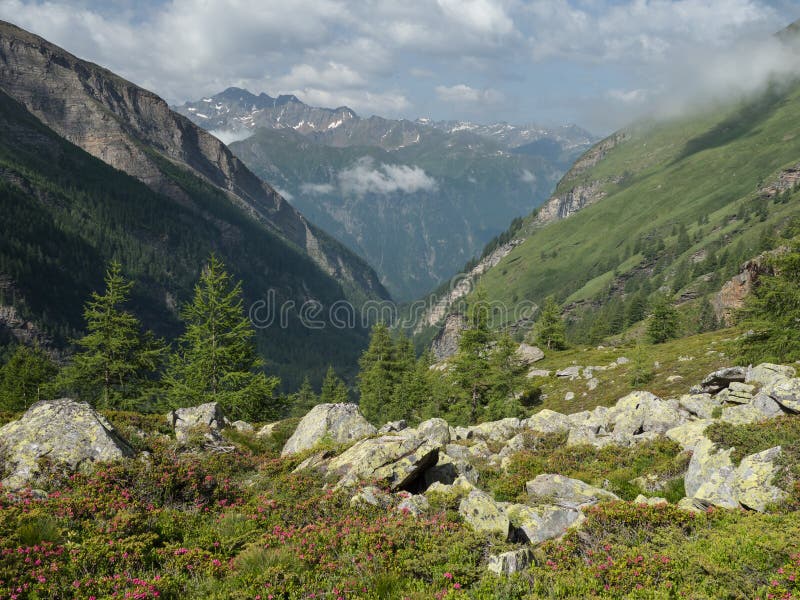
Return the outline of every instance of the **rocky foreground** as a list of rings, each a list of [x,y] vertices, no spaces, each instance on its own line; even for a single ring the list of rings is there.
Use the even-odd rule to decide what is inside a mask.
[[[542,473],[524,483],[524,502],[501,502],[484,485],[483,472],[505,472],[519,452],[531,450],[531,436],[561,434],[567,447],[631,448],[666,438],[678,444],[690,458],[681,474],[685,496],[676,503],[680,510],[700,513],[712,507],[762,512],[786,499],[786,486],[776,486],[777,475],[785,465],[780,445],[734,460],[735,448],[722,446],[706,436],[708,428],[716,423],[747,425],[800,413],[800,380],[791,366],[764,364],[753,367],[729,367],[710,374],[686,396],[665,400],[640,390],[621,398],[615,405],[567,415],[545,409],[526,419],[509,418],[468,427],[452,427],[442,419],[429,419],[413,429],[400,420],[377,429],[366,421],[353,404],[324,404],[313,408],[299,423],[280,451],[285,461],[300,457],[293,470],[321,475],[331,491],[350,490],[350,506],[369,505],[421,517],[431,512],[431,499],[444,497],[457,504],[461,517],[474,531],[515,545],[488,557],[488,570],[505,575],[526,568],[533,558],[531,548],[581,526],[588,507],[620,498],[613,491],[556,473]],[[136,451],[107,420],[84,403],[65,399],[36,403],[18,420],[0,428],[0,447],[4,453],[2,489],[14,491],[37,485],[44,463],[72,472],[88,472],[99,462],[137,459]],[[167,420],[178,444],[197,438],[210,453],[233,450],[224,434],[226,428],[254,438],[270,438],[281,423],[268,424],[256,432],[248,422],[229,422],[216,403],[170,412]],[[656,493],[666,485],[659,474],[644,473],[636,483],[653,494],[637,497],[635,503],[658,505],[668,502]],[[145,463],[149,458],[146,451],[137,455]]]

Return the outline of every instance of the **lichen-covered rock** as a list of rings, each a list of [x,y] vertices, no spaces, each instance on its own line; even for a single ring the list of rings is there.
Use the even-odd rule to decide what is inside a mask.
[[[254,433],[254,427],[253,425],[242,420],[238,420],[230,423],[230,427],[237,430],[238,432],[245,433]]]
[[[452,484],[444,484],[440,482],[435,482],[428,487],[425,491],[425,495],[436,493],[447,495],[452,495],[459,498],[467,495],[472,491],[477,489],[474,485],[463,476],[459,476]]]
[[[416,429],[416,434],[431,443],[440,446],[446,446],[451,440],[449,424],[443,419],[439,418],[432,418],[419,424]]]
[[[521,343],[516,352],[518,358],[522,364],[528,366],[543,359],[545,355],[543,351],[539,348],[525,343]]]
[[[745,457],[736,469],[733,488],[736,499],[743,506],[752,510],[763,512],[769,504],[776,503],[782,500],[785,496],[785,492],[772,483],[779,468],[778,463],[782,451],[780,445],[767,450]]]
[[[775,400],[785,411],[793,413],[800,413],[800,378],[792,378],[790,379],[779,379],[766,386],[763,391]]]
[[[526,483],[526,490],[530,498],[535,502],[555,505],[575,509],[596,504],[602,501],[619,499],[616,495],[608,491],[592,486],[581,481],[556,474],[541,474],[534,479]]]
[[[397,510],[416,516],[420,516],[430,509],[430,505],[428,499],[423,495],[412,495],[402,500],[397,506]]]
[[[314,407],[299,423],[296,430],[286,443],[280,455],[285,456],[297,453],[312,448],[325,438],[335,443],[345,443],[358,440],[376,433],[376,429],[361,415],[356,404],[340,403],[338,404],[321,404]]]
[[[395,435],[388,435],[361,440],[340,455],[333,458],[327,465],[328,474],[336,474],[339,478],[338,486],[351,486],[362,480],[386,481],[392,490],[407,488],[429,468],[434,466],[438,461],[439,447],[420,438]]]
[[[257,438],[266,438],[271,437],[276,429],[284,421],[279,421],[277,422],[269,423],[265,425],[255,434]]]
[[[549,409],[545,409],[536,413],[530,417],[522,421],[523,428],[542,433],[562,433],[568,431],[571,425],[569,418],[565,415]]]
[[[639,504],[646,504],[651,506],[655,506],[664,504],[668,504],[668,502],[665,498],[657,497],[647,497],[641,494],[640,494],[635,498],[634,503]]]
[[[572,366],[556,371],[556,377],[563,378],[567,378],[571,380],[574,380],[579,378],[582,370],[582,366]]]
[[[679,444],[683,450],[693,450],[701,441],[706,440],[705,431],[714,421],[711,419],[699,419],[701,420],[691,421],[670,429],[665,434],[666,437]]]
[[[722,407],[722,402],[709,394],[690,394],[681,396],[678,401],[680,408],[701,419],[711,419],[715,410]]]
[[[580,510],[549,505],[531,506],[519,504],[513,504],[506,508],[506,512],[514,528],[518,539],[534,545],[561,536],[570,528],[583,520],[583,514]]]
[[[738,508],[738,504],[734,488],[735,470],[730,457],[732,449],[720,450],[708,438],[696,443],[684,480],[686,493],[688,497],[698,500],[706,504],[726,508]]]
[[[2,484],[6,489],[19,489],[33,480],[39,471],[39,459],[46,458],[56,465],[64,466],[72,470],[89,470],[94,462],[110,461],[133,456],[133,450],[119,435],[111,424],[86,403],[65,398],[57,400],[37,402],[26,411],[19,420],[11,422],[0,428],[0,453],[5,456],[6,472]]]
[[[494,555],[489,556],[487,567],[489,571],[498,575],[508,575],[525,570],[531,564],[533,557],[531,550],[527,548],[523,548],[517,550],[509,551]]]
[[[703,503],[693,498],[683,497],[675,506],[680,509],[688,512],[697,513],[701,513],[706,511],[708,507]]]
[[[522,427],[520,419],[516,418],[506,418],[496,421],[488,422],[469,427],[468,430],[472,433],[472,437],[486,441],[503,441],[508,440],[518,433]]]
[[[459,512],[465,520],[469,524],[478,532],[500,536],[504,539],[508,538],[510,523],[509,518],[502,509],[488,493],[478,490],[474,490],[461,500],[459,507]]]
[[[717,394],[716,398],[723,402],[738,404],[747,404],[752,400],[755,389],[755,386],[749,384],[733,381],[728,387]]]
[[[751,404],[738,404],[740,405],[728,406],[722,409],[720,419],[721,421],[735,425],[743,425],[750,424],[766,420],[768,418],[759,410]]]
[[[783,415],[784,412],[776,401],[766,393],[760,392],[754,396],[750,403],[751,406],[762,414],[766,418],[774,418]]]
[[[177,440],[182,442],[187,440],[192,430],[199,428],[203,428],[210,441],[221,441],[221,430],[229,424],[218,402],[212,402],[192,407],[179,408],[168,413],[168,419],[175,433]]]
[[[685,419],[679,412],[677,403],[673,401],[665,401],[648,392],[636,391],[620,399],[614,407],[608,411],[606,417],[614,433],[633,435],[645,432],[665,433],[666,431],[683,423]]]
[[[426,470],[424,476],[426,487],[436,482],[442,483],[448,485],[452,484],[458,477],[463,477],[473,484],[477,484],[479,474],[476,468],[464,458],[456,458],[444,452],[440,452],[438,461],[436,465]]]
[[[795,378],[796,372],[795,367],[767,363],[763,363],[747,370],[745,382],[754,384],[767,385],[771,384],[778,380]]]
[[[402,431],[408,428],[407,421],[400,419],[402,420],[392,421],[385,424],[380,428],[378,429],[377,433],[381,435],[389,433]]]

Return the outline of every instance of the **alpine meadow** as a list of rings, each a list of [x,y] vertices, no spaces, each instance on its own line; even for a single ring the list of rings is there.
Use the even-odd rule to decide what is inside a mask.
[[[724,599],[800,599],[800,5],[791,0],[623,0],[618,2],[462,0],[260,2],[0,0],[0,478],[0,600],[89,599],[347,600]]]

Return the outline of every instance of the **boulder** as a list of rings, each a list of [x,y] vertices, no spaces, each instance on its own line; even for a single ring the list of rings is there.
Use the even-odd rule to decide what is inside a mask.
[[[432,444],[439,446],[446,446],[451,440],[449,424],[443,419],[439,418],[432,418],[419,424],[415,431],[417,435],[425,439]]]
[[[424,472],[424,478],[426,488],[436,482],[448,485],[452,484],[458,477],[463,477],[473,484],[477,484],[479,475],[475,467],[466,460],[462,458],[455,458],[445,453],[440,453],[437,464]]]
[[[105,418],[96,412],[86,403],[66,398],[57,400],[37,402],[28,409],[19,420],[11,422],[0,428],[0,452],[5,458],[6,473],[1,485],[8,489],[18,489],[35,479],[39,471],[39,459],[46,458],[55,465],[81,471],[89,470],[94,463],[116,460],[134,456],[134,451]]]
[[[425,493],[427,495],[432,493],[436,493],[448,495],[452,494],[458,497],[462,497],[466,496],[472,491],[477,489],[472,483],[460,475],[452,484],[444,484],[440,482],[435,482],[429,486]]]
[[[739,508],[734,488],[735,470],[730,457],[732,449],[720,450],[708,438],[696,443],[684,480],[687,497],[697,500],[705,504],[726,508]]]
[[[733,382],[744,382],[748,371],[745,367],[736,366],[721,369],[711,373],[704,378],[700,385],[700,392],[707,393],[715,394],[728,387]]]
[[[766,418],[774,418],[785,414],[780,405],[771,397],[767,393],[760,392],[754,396],[750,403],[751,406],[762,414]]]
[[[212,402],[193,407],[180,408],[172,411],[167,416],[178,440],[182,442],[187,440],[191,431],[197,428],[206,429],[206,437],[213,442],[217,442],[222,439],[221,430],[229,424],[218,402]]]
[[[766,420],[767,418],[765,415],[751,404],[739,404],[741,405],[727,406],[722,409],[720,420],[735,425],[744,425]]]
[[[678,401],[679,407],[692,415],[702,419],[712,419],[714,410],[722,407],[722,402],[716,398],[707,393],[705,394],[691,394],[681,396]]]
[[[231,427],[239,432],[244,433],[254,433],[254,426],[251,424],[241,420],[238,420],[230,423],[230,427]]]
[[[536,413],[530,417],[522,421],[522,427],[534,431],[541,433],[561,433],[569,431],[571,424],[568,417],[560,413],[548,409],[544,409]]]
[[[487,567],[489,571],[498,575],[508,575],[525,570],[531,563],[533,559],[533,555],[530,549],[526,548],[516,550],[508,551],[498,554],[493,554],[489,556]]]
[[[674,401],[665,401],[648,392],[637,391],[631,393],[619,400],[615,406],[609,410],[606,416],[607,421],[615,434],[626,434],[631,436],[646,432],[664,433],[668,430],[681,424],[686,420],[678,411],[678,403]]]
[[[411,495],[401,501],[397,506],[397,510],[415,516],[419,516],[430,510],[430,505],[428,499],[423,495]]]
[[[560,378],[567,378],[571,380],[574,380],[579,378],[582,370],[582,366],[572,366],[556,371],[556,376]]]
[[[634,503],[639,504],[644,504],[648,505],[653,506],[668,504],[668,502],[665,498],[655,497],[647,497],[641,494],[640,494],[635,498]]]
[[[328,474],[336,474],[339,478],[338,486],[351,486],[362,480],[386,481],[392,490],[407,489],[429,468],[434,466],[438,461],[439,447],[420,438],[388,435],[361,440],[340,455],[333,458],[328,464]]]
[[[558,506],[575,509],[596,504],[602,501],[619,499],[615,494],[590,485],[578,480],[555,474],[541,474],[534,479],[526,483],[526,491],[533,501],[554,504]]]
[[[737,501],[743,506],[752,510],[763,512],[769,504],[780,502],[785,496],[785,492],[772,483],[779,469],[778,462],[781,456],[781,447],[777,446],[761,452],[745,457],[737,468],[735,473],[733,489]]]
[[[527,374],[527,378],[550,377],[552,371],[543,369],[531,369]]]
[[[790,379],[778,379],[766,386],[763,391],[777,402],[786,412],[795,413],[800,413],[800,378],[792,378]]]
[[[466,497],[461,500],[459,507],[459,512],[468,524],[472,526],[477,532],[496,535],[504,539],[508,538],[510,523],[509,518],[502,509],[488,493],[478,490],[472,490]]]
[[[701,420],[691,421],[670,429],[665,433],[666,437],[679,444],[683,450],[693,450],[701,441],[706,440],[705,432],[706,428],[714,422],[712,419],[699,419]]]
[[[528,366],[543,359],[545,355],[543,351],[539,348],[525,343],[521,343],[516,352],[517,357],[523,365]]]
[[[796,372],[795,367],[779,365],[768,363],[763,363],[747,369],[745,383],[758,384],[763,386],[771,384],[778,380],[795,378]]]
[[[471,433],[471,437],[486,441],[503,441],[508,440],[519,432],[522,427],[520,419],[516,418],[507,418],[496,421],[488,422],[467,428]]]
[[[275,430],[283,421],[279,421],[277,422],[269,423],[260,428],[258,432],[255,434],[257,438],[263,438],[272,437]]]
[[[561,536],[572,526],[583,520],[583,515],[580,510],[549,505],[533,506],[518,504],[513,504],[505,509],[515,530],[517,539],[534,545]]]
[[[285,444],[281,454],[283,456],[294,454],[315,447],[322,439],[327,439],[335,443],[345,443],[358,440],[376,433],[376,429],[361,415],[356,404],[340,403],[338,404],[321,404],[314,407],[299,423],[294,433]]]
[[[728,387],[717,394],[716,398],[723,402],[738,404],[747,404],[752,400],[755,389],[755,386],[749,384],[733,381]]]

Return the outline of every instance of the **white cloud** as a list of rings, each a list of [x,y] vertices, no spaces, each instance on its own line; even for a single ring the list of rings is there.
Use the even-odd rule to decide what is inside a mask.
[[[251,129],[220,129],[212,130],[209,132],[225,144],[229,145],[237,141],[242,141],[252,136],[254,132]]]
[[[492,105],[501,103],[504,99],[504,95],[499,91],[491,89],[476,89],[464,84],[459,84],[449,87],[441,85],[435,88],[435,92],[438,98],[444,102],[461,104],[466,105]]]
[[[324,184],[304,183],[301,186],[301,191],[303,194],[314,195],[325,195],[333,193],[335,189],[336,189],[334,185],[328,183]]]
[[[649,94],[648,94],[647,90],[639,88],[630,90],[612,89],[606,93],[607,97],[612,100],[624,104],[634,105],[639,104],[646,100]]]
[[[351,168],[341,171],[338,175],[339,186],[342,193],[361,196],[367,193],[388,194],[399,192],[409,194],[421,191],[431,191],[437,188],[437,181],[426,174],[424,170],[416,166],[399,165],[395,164],[382,164],[376,167],[374,160],[369,157],[362,157]]]
[[[503,35],[511,33],[514,28],[513,20],[507,14],[504,8],[497,2],[489,0],[437,0],[437,4],[445,15],[451,20],[467,28],[482,34]]]
[[[285,199],[290,202],[294,199],[294,196],[288,191],[280,188],[274,187],[275,191]]]
[[[525,183],[531,184],[532,185],[536,183],[537,179],[536,175],[525,168],[520,176],[520,180]]]

